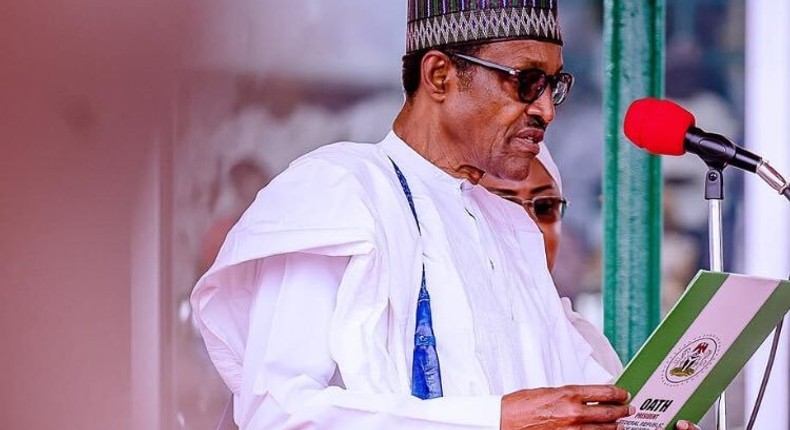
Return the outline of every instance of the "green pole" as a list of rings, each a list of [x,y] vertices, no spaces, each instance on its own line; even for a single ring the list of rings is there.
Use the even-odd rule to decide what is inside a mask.
[[[604,192],[604,302],[605,332],[623,361],[630,359],[647,338],[660,320],[660,258],[662,223],[661,188],[661,167],[659,158],[642,152],[626,140],[622,132],[623,117],[628,106],[635,99],[649,96],[660,97],[663,93],[665,0],[604,0],[605,123]]]

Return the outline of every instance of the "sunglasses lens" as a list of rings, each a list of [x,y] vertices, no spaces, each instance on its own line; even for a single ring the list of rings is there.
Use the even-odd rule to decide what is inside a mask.
[[[558,222],[562,217],[564,213],[566,202],[564,199],[557,197],[540,197],[532,200],[532,211],[536,219],[541,222],[548,223]]]
[[[552,97],[554,105],[560,105],[565,99],[569,93],[572,87],[573,83],[573,76],[568,73],[561,73],[556,76],[556,80],[553,84],[552,93]]]
[[[530,69],[521,72],[519,76],[519,95],[522,101],[526,103],[532,103],[540,97],[548,84],[547,75],[542,71],[538,69]]]
[[[530,69],[521,72],[519,76],[519,95],[522,101],[526,103],[531,103],[538,99],[543,93],[547,87],[551,87],[552,100],[555,106],[562,103],[570,92],[574,80],[571,74],[563,72],[551,76],[547,75],[541,69]]]

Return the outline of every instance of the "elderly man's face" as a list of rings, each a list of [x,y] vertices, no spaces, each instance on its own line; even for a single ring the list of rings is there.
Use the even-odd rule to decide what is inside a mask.
[[[539,150],[538,143],[542,141],[545,128],[554,119],[555,109],[551,96],[551,89],[547,89],[537,100],[528,104],[519,100],[517,80],[505,73],[470,64],[467,78],[456,79],[457,85],[448,97],[445,114],[446,132],[450,134],[470,163],[490,175],[511,180],[523,180],[528,176],[530,162]],[[560,45],[530,40],[518,40],[492,43],[484,46],[475,57],[517,69],[538,68],[550,75],[561,71],[563,63]]]

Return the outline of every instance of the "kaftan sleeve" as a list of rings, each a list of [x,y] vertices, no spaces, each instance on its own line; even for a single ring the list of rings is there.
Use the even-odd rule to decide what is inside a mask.
[[[571,302],[566,296],[561,299],[564,314],[570,323],[590,346],[592,350],[591,354],[593,359],[607,372],[614,378],[621,374],[623,369],[623,365],[608,339],[603,334],[600,330],[578,313],[573,310]]]
[[[456,429],[499,429],[501,396],[449,397],[422,401],[406,393],[391,393],[355,391],[343,387],[342,374],[332,357],[328,340],[337,291],[350,258],[292,253],[259,260],[256,294],[250,312],[250,328],[244,363],[242,387],[235,397],[235,419],[242,430],[285,429]]]

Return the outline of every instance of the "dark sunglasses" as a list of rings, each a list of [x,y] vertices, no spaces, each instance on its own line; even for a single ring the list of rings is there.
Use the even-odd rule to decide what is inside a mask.
[[[524,103],[530,104],[537,100],[543,93],[547,87],[551,87],[551,94],[553,103],[556,107],[562,103],[570,92],[574,82],[574,77],[570,73],[564,72],[560,72],[554,75],[547,74],[542,70],[533,68],[524,70],[516,69],[505,66],[482,59],[468,55],[448,52],[444,54],[451,56],[467,61],[474,64],[505,73],[517,79],[518,85],[518,95],[520,100]]]
[[[535,221],[543,223],[553,223],[561,220],[569,203],[565,198],[557,196],[543,196],[541,197],[536,197],[530,200],[519,201],[519,203],[526,208]]]

